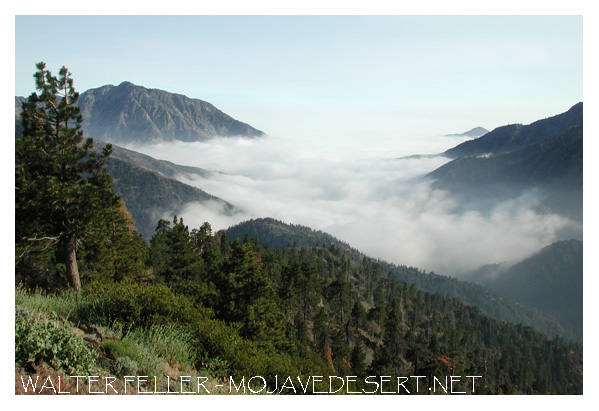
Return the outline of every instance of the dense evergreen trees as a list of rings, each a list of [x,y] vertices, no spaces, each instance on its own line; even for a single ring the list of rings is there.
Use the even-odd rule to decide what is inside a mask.
[[[199,230],[180,229],[187,241],[172,242],[165,248],[158,240],[170,223],[160,222],[153,242],[151,255],[155,255],[155,247],[166,255],[186,255],[189,243],[202,244],[195,249],[198,278],[205,278],[215,288],[217,296],[203,302],[213,310],[216,317],[238,330],[241,337],[287,355],[297,355],[301,352],[315,352],[334,375],[343,376],[389,375],[394,376],[424,375],[442,378],[446,375],[481,375],[478,393],[580,393],[582,381],[582,349],[579,344],[549,339],[531,328],[497,321],[455,298],[427,293],[402,281],[393,273],[385,274],[381,264],[368,259],[357,265],[340,247],[286,247],[281,250],[265,249],[255,239],[235,240],[226,254],[219,249],[207,223]],[[198,290],[178,288],[183,293],[196,299]],[[173,288],[178,280],[173,275],[166,283]],[[184,223],[174,220],[175,227]],[[415,388],[413,380],[407,387]]]
[[[367,275],[365,277],[368,301],[380,306],[383,289],[379,279],[387,273],[397,276],[400,280],[427,292],[440,294],[449,297],[456,297],[499,320],[531,326],[551,337],[559,336],[580,341],[582,333],[572,332],[570,324],[547,312],[542,312],[534,307],[517,303],[503,294],[499,295],[480,285],[433,273],[428,273],[418,268],[392,264],[384,261],[371,259],[349,245],[328,234],[304,226],[288,224],[269,218],[260,218],[243,222],[228,229],[230,238],[255,237],[263,246],[281,249],[292,245],[308,247],[320,246],[339,251],[346,255],[352,265],[360,264]]]

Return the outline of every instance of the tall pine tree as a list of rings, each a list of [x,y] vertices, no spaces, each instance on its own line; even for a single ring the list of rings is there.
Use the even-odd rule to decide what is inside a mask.
[[[61,67],[58,77],[53,75],[41,61],[36,65],[37,71],[34,76],[36,89],[22,106],[23,136],[15,141],[15,169],[16,265],[26,269],[31,267],[31,263],[41,251],[56,250],[53,256],[53,263],[63,264],[68,281],[75,290],[79,290],[81,286],[77,257],[77,246],[92,223],[111,210],[118,210],[120,198],[114,193],[110,178],[103,167],[105,159],[111,153],[111,146],[106,144],[100,156],[93,152],[93,139],[89,138],[84,141],[81,126],[82,117],[76,104],[80,94],[74,90],[71,74],[66,67]]]

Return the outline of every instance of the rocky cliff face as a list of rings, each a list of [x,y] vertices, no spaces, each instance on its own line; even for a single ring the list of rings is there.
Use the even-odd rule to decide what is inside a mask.
[[[264,136],[263,132],[234,119],[207,102],[155,89],[149,89],[126,82],[116,86],[109,85],[83,92],[79,100],[85,134],[101,140],[122,143],[135,142],[188,141],[201,141],[216,137],[225,137],[238,136],[254,138]]]
[[[148,89],[128,82],[124,82],[117,86],[109,85],[83,92],[78,102],[83,118],[82,127],[85,135],[100,140],[123,144],[132,142],[153,143],[167,141],[202,141],[217,137],[235,137],[256,138],[264,136],[263,132],[235,119],[224,113],[210,103],[197,99],[192,99],[185,96],[155,89]],[[27,100],[23,97],[15,97],[15,121],[18,137],[21,130],[20,115],[22,102]]]

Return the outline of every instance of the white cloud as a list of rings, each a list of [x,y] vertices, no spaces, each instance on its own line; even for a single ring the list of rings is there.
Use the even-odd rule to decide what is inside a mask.
[[[197,227],[208,220],[216,231],[250,218],[272,217],[288,223],[304,225],[330,233],[370,256],[443,274],[456,275],[484,264],[522,259],[558,239],[558,233],[565,229],[582,231],[578,224],[560,216],[539,214],[533,210],[539,195],[533,190],[515,199],[497,204],[489,212],[461,211],[457,202],[449,193],[434,189],[421,177],[449,160],[441,157],[425,157],[396,160],[401,155],[440,152],[456,144],[455,139],[442,137],[419,143],[400,141],[375,148],[357,145],[341,146],[332,141],[308,143],[271,138],[255,140],[219,139],[201,143],[179,143],[129,148],[160,158],[183,164],[223,171],[207,178],[181,179],[185,183],[196,186],[237,206],[242,212],[227,217],[215,204],[189,204],[181,214],[189,227]]]

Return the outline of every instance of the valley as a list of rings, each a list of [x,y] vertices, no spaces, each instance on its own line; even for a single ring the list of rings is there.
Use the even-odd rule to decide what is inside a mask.
[[[348,375],[426,373],[484,373],[483,393],[580,393],[582,372],[582,103],[561,115],[525,126],[504,126],[475,137],[471,132],[442,136],[435,140],[440,151],[399,158],[393,151],[384,157],[356,149],[335,157],[335,145],[318,148],[271,136],[230,118],[207,103],[124,83],[83,92],[79,104],[87,132],[101,136],[94,141],[95,155],[101,157],[108,142],[111,153],[105,159],[106,178],[113,188],[123,202],[125,212],[108,207],[91,231],[84,232],[79,254],[85,297],[75,311],[80,320],[102,325],[118,336],[116,321],[140,332],[162,322],[175,323],[175,314],[157,301],[169,301],[187,318],[181,329],[194,341],[194,357],[185,360],[197,372],[206,361],[211,373],[227,372],[239,376],[251,371],[252,360],[271,384],[277,372],[318,372]],[[62,267],[51,262],[61,253],[52,242],[44,249],[31,248],[25,236],[17,240],[21,254],[17,267],[17,283],[30,287],[42,285],[50,291],[65,287]],[[23,293],[19,322],[39,309]],[[116,372],[113,362],[122,358],[103,345],[108,372]],[[16,142],[25,144],[27,129],[17,125],[23,117],[16,108]],[[42,225],[33,214],[21,213],[31,220],[22,230]],[[231,339],[245,354],[225,345]],[[547,250],[560,250],[556,257],[548,257]],[[110,231],[98,228],[110,220]],[[449,142],[461,142],[443,152]],[[117,340],[127,341],[127,331]],[[129,360],[142,361],[131,353]],[[123,295],[123,287],[134,293]]]

